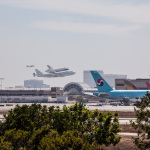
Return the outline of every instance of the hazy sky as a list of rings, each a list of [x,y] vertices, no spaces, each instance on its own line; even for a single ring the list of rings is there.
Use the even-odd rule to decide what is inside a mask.
[[[149,78],[150,72],[150,0],[0,0],[0,77],[4,77],[3,86],[8,87],[8,86],[23,85],[23,81],[29,79],[37,79],[32,76],[35,68],[27,68],[26,65],[34,65],[43,72],[47,69],[45,65],[49,65],[55,68],[63,67],[67,67],[76,72],[76,75],[68,77],[53,79],[55,78],[44,79],[45,84],[49,84],[52,86],[63,86],[70,82],[83,82],[83,70],[88,70],[93,69],[102,70],[108,74],[124,74],[128,76],[128,78]]]

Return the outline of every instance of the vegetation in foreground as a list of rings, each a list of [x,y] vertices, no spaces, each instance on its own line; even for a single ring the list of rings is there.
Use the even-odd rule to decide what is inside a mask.
[[[136,117],[136,121],[135,122],[131,121],[131,124],[134,129],[136,129],[137,133],[138,133],[138,137],[134,138],[134,142],[137,147],[143,150],[148,149],[150,149],[150,93],[146,92],[148,93],[143,97],[142,97],[140,102],[138,102],[136,107],[138,108],[135,108]]]
[[[85,150],[92,149],[90,150],[103,149],[102,145],[108,146],[109,145],[116,145],[120,140],[120,136],[115,135],[120,131],[118,119],[118,115],[117,111],[113,116],[110,112],[104,114],[98,110],[90,111],[86,108],[84,104],[79,103],[68,107],[64,105],[62,111],[59,107],[49,106],[51,107],[43,106],[39,104],[33,104],[30,106],[26,105],[20,106],[18,105],[6,115],[4,115],[5,121],[0,123],[0,150],[22,150],[20,149],[28,150],[53,150],[58,149],[56,150],[70,149],[77,150],[81,149]]]

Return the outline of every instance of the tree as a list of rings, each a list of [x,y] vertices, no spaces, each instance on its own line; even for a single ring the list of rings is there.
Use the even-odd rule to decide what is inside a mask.
[[[146,148],[150,148],[150,93],[147,92],[145,96],[141,98],[141,101],[137,103],[135,110],[136,116],[136,120],[135,122],[131,121],[131,124],[133,128],[137,130],[138,136],[137,138],[134,138],[134,141],[138,148],[142,149],[143,150],[148,149]]]
[[[38,147],[39,150],[44,150],[42,149],[51,150],[62,150],[67,149],[78,150],[82,149],[83,150],[102,150],[102,147],[96,143],[92,145],[90,144],[88,143],[90,142],[85,141],[85,139],[84,135],[83,135],[79,132],[75,130],[76,131],[67,131],[65,132],[61,135],[58,134],[58,132],[53,130],[54,131],[49,132],[46,136],[42,138]]]
[[[86,108],[84,104],[80,103],[79,104],[75,104],[69,107],[64,105],[62,110],[58,107],[50,106],[51,107],[43,106],[39,104],[32,104],[31,106],[27,105],[20,106],[18,105],[6,115],[4,115],[5,121],[0,123],[0,136],[3,136],[5,142],[10,142],[15,149],[23,148],[30,149],[38,149],[39,145],[44,137],[46,137],[53,135],[53,132],[57,132],[58,137],[53,139],[57,144],[57,138],[61,140],[63,137],[64,146],[70,139],[70,143],[75,142],[76,147],[82,145],[81,148],[84,145],[92,148],[94,145],[98,145],[100,148],[103,144],[107,146],[111,144],[116,145],[120,140],[120,136],[116,135],[120,131],[118,119],[118,115],[117,111],[114,115],[109,112],[103,113],[98,110],[91,111]],[[68,140],[64,139],[64,134],[68,136]],[[79,139],[84,139],[78,141],[78,137]],[[71,141],[72,138],[75,141]],[[45,140],[50,141],[46,138]],[[79,136],[74,135],[80,135]],[[15,144],[18,143],[18,145]]]
[[[2,137],[0,137],[0,150],[13,150],[13,147],[11,142],[4,141],[4,138]]]
[[[30,136],[30,132],[29,131],[25,131],[13,129],[5,131],[4,137],[4,141],[7,142],[7,141],[11,142],[11,143],[15,150],[16,149],[25,148],[28,142]]]
[[[37,130],[34,130],[33,133],[30,138],[26,147],[27,147],[28,150],[37,150],[40,142],[42,138],[46,136],[48,133],[52,131],[53,130],[51,130],[49,125],[45,126],[43,126],[43,127]]]
[[[16,130],[20,129],[21,130],[28,131],[32,132],[34,128],[38,129],[42,127],[43,125],[47,124],[48,110],[46,106],[42,106],[39,104],[32,104],[31,106],[27,105],[21,105],[23,106],[16,105],[16,107],[12,110],[10,110],[8,114],[4,115],[5,119],[5,122],[0,124],[1,132],[6,130],[13,129],[15,128]],[[4,131],[3,133],[0,134],[4,134]]]

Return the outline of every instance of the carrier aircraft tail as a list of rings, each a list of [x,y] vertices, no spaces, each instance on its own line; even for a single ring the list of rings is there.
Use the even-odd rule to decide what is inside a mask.
[[[35,71],[38,76],[42,76],[44,74],[41,72],[37,69],[35,69]]]

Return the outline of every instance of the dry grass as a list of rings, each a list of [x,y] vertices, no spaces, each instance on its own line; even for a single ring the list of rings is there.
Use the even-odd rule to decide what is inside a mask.
[[[128,124],[126,125],[120,124],[120,128],[122,129],[121,132],[130,133],[136,133],[137,132],[132,126]]]
[[[115,146],[112,145],[108,147],[105,147],[106,150],[140,150],[135,146],[134,141],[132,138],[132,136],[120,136],[122,137],[119,143],[120,144],[118,144]]]
[[[128,112],[118,111],[119,117],[120,118],[137,118],[135,116],[135,112],[130,111],[132,112],[130,112],[126,111]],[[113,111],[109,111],[113,114],[116,112]],[[107,113],[107,111],[106,111],[102,111],[100,112]]]

